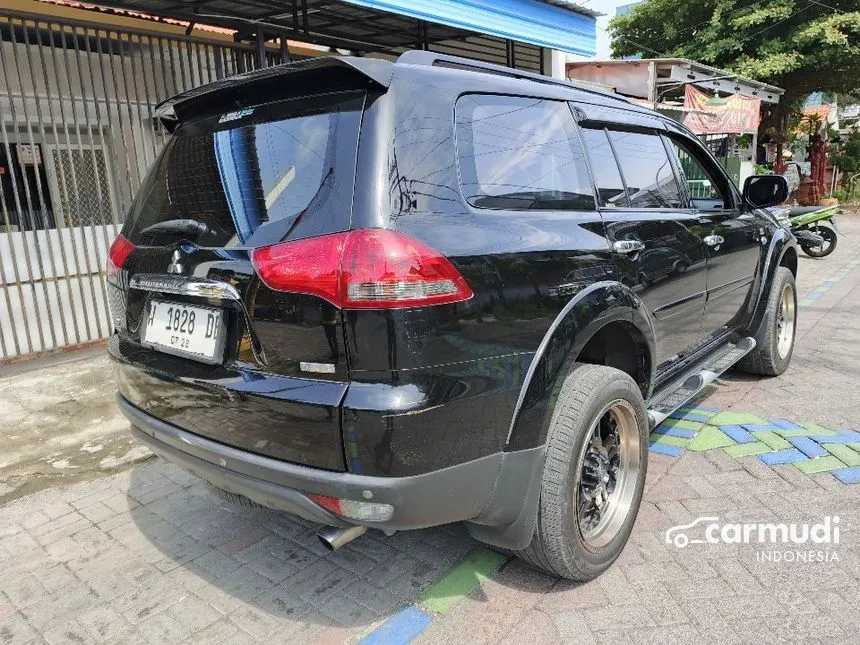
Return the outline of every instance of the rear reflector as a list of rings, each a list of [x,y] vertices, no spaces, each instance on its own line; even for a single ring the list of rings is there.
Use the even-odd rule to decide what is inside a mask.
[[[308,497],[324,508],[339,516],[357,520],[370,521],[385,521],[391,518],[394,510],[392,505],[336,498],[320,494],[308,493]]]
[[[466,281],[447,259],[429,246],[402,233],[386,229],[363,229],[283,243],[253,251],[253,262],[262,281],[272,289],[318,296],[341,308],[401,308],[453,303],[470,299],[473,294]]]
[[[106,270],[107,277],[112,278],[118,275],[130,253],[135,249],[135,246],[120,233],[109,248]]]

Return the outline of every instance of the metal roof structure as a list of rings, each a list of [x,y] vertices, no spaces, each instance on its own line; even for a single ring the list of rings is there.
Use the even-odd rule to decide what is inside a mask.
[[[781,88],[691,60],[679,58],[653,58],[655,59],[600,60],[567,63],[567,76],[572,79],[579,79],[602,83],[613,87],[621,94],[654,102],[668,96],[673,90],[678,89],[683,93],[683,85],[692,84],[712,91],[760,98],[763,103],[777,104],[785,91]]]
[[[575,3],[559,0],[305,0],[99,0],[99,5],[197,23],[203,23],[236,30],[240,37],[249,39],[262,32],[266,39],[285,38],[316,44],[360,54],[377,53],[397,55],[408,49],[421,48],[505,63],[517,58],[530,69],[539,69],[540,48],[549,48],[589,56],[594,54],[596,33],[595,13]],[[511,52],[509,41],[520,47]]]

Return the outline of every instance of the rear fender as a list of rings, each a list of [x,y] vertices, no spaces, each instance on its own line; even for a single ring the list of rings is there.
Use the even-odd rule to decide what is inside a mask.
[[[653,324],[641,299],[628,287],[618,282],[598,282],[576,295],[558,315],[542,341],[529,367],[513,415],[506,444],[506,451],[516,451],[540,446],[545,442],[554,404],[562,384],[580,352],[596,333],[610,323],[623,322],[634,327],[642,341],[641,350],[649,367],[654,365],[655,350]],[[650,375],[640,384],[645,398],[650,394]]]
[[[568,303],[556,318],[539,347],[527,373],[511,423],[506,449],[490,502],[480,515],[466,525],[475,538],[498,547],[516,550],[526,548],[532,537],[536,521],[545,456],[545,445],[555,403],[563,383],[582,349],[597,332],[608,324],[620,321],[635,327],[642,339],[641,351],[646,353],[649,367],[654,364],[654,338],[653,327],[643,302],[632,290],[618,282],[599,282],[584,290]],[[651,388],[650,375],[641,385],[646,398]]]

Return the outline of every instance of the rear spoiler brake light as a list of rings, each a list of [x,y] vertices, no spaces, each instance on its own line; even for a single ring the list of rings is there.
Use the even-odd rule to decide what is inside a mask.
[[[202,112],[213,113],[225,109],[233,109],[242,105],[247,93],[247,86],[251,84],[271,85],[273,90],[283,93],[286,77],[310,73],[326,69],[341,69],[364,78],[368,85],[381,89],[387,89],[390,83],[393,64],[385,60],[353,57],[322,57],[256,70],[233,76],[192,89],[169,98],[156,106],[154,115],[171,134],[183,120]]]

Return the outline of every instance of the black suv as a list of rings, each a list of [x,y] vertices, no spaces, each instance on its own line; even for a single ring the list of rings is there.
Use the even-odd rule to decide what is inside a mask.
[[[109,342],[119,393],[117,399],[136,436],[158,454],[202,477],[222,498],[286,511],[325,526],[319,537],[334,549],[372,528],[390,532],[464,521],[476,539],[512,551],[548,572],[575,579],[594,578],[618,556],[629,535],[640,503],[647,464],[649,431],[735,362],[755,374],[780,374],[790,361],[794,337],[796,248],[792,235],[760,208],[785,198],[783,178],[753,177],[740,194],[710,153],[680,124],[612,94],[499,66],[425,52],[407,52],[394,63],[366,58],[323,58],[247,73],[182,93],[159,106],[158,118],[173,135],[150,171],[109,254],[108,279],[115,332]]]

